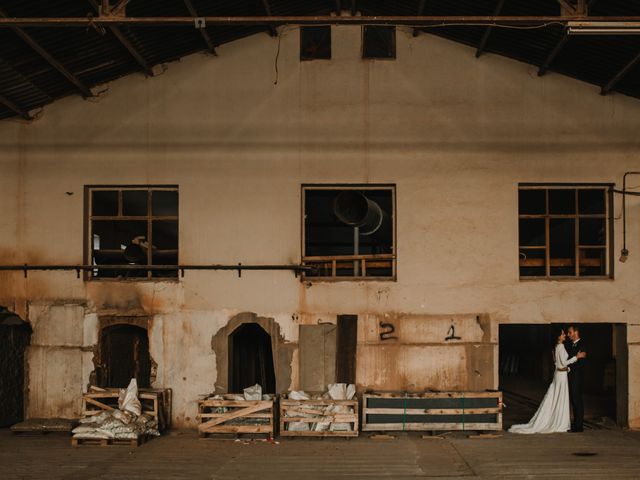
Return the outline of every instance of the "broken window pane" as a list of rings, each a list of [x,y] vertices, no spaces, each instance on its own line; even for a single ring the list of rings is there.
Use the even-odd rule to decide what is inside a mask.
[[[519,213],[523,215],[546,214],[546,190],[542,189],[519,189]]]
[[[323,277],[339,276],[348,277],[358,276],[375,277],[388,277],[393,275],[394,258],[393,237],[393,191],[391,187],[362,189],[354,188],[320,188],[306,187],[304,191],[305,212],[304,221],[305,242],[304,247],[305,263],[318,269],[308,275]]]
[[[588,249],[580,249],[580,257],[579,264],[581,276],[602,276],[606,275],[606,248],[592,248]]]
[[[581,189],[578,193],[579,214],[606,214],[606,209],[605,196],[606,194],[604,189]]]
[[[152,221],[152,239],[154,249],[163,250],[172,249],[177,250],[178,246],[178,221]]]
[[[579,222],[579,229],[580,245],[606,245],[606,220],[603,218],[581,218]]]
[[[152,191],[152,214],[155,216],[178,216],[178,192],[176,191],[154,190],[156,191]]]
[[[147,203],[148,201],[148,190],[125,190],[123,193],[123,215],[128,216],[148,216],[148,211]]]
[[[546,249],[520,249],[519,255],[520,275],[523,276],[546,276]]]
[[[94,216],[118,216],[118,191],[96,190],[92,192],[92,198],[91,202],[92,210],[91,214]]]
[[[537,218],[531,219],[529,218],[519,219],[519,224],[520,246],[546,246],[545,218]]]
[[[90,223],[91,229],[89,250],[94,265],[178,265],[178,220],[156,220],[153,213],[158,217],[177,216],[178,208],[178,190],[128,189],[113,188],[112,190],[97,190],[92,192],[92,200],[97,197],[100,212],[109,212],[113,219],[106,220],[92,219]],[[177,277],[177,270],[161,271],[155,274],[143,269],[104,270],[97,268],[91,272],[93,277],[137,278],[166,277]],[[152,212],[149,212],[149,195],[153,195]],[[118,198],[122,198],[121,213],[118,213]],[[137,220],[129,220],[124,218],[133,216],[144,217]],[[104,205],[109,205],[108,201],[112,204],[109,211]],[[92,214],[95,209],[95,204],[92,208]]]
[[[606,188],[595,188],[590,186],[573,188],[560,188],[541,185],[539,189],[526,185],[519,189],[520,276],[600,276],[608,274],[608,267],[604,259],[612,246],[607,244],[607,235],[610,224],[607,214],[611,207],[605,203],[610,201]],[[528,248],[548,246],[548,253],[544,248]],[[546,259],[547,253],[549,257],[549,265]],[[547,204],[545,209],[545,194]]]
[[[331,58],[331,26],[314,26],[310,27],[300,27],[300,60],[327,59]]]
[[[396,47],[395,26],[363,26],[363,58],[368,59],[382,58],[391,59],[396,58]]]
[[[571,218],[556,219],[552,218],[550,221],[550,251],[551,265],[550,272],[552,276],[571,276],[575,275],[575,257],[576,253],[575,236],[575,219]]]
[[[576,214],[575,197],[575,189],[549,189],[549,214]]]

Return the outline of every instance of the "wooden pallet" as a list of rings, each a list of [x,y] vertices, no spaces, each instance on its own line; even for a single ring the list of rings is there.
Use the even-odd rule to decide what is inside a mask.
[[[198,414],[197,419],[201,422],[198,426],[198,431],[201,438],[224,434],[264,434],[269,437],[273,437],[274,433],[274,400],[251,401],[243,400],[222,400],[206,399],[198,401]],[[257,422],[253,424],[233,424],[240,421],[250,422],[253,420]],[[226,408],[227,412],[218,412],[222,408]]]
[[[59,433],[69,435],[71,431],[78,424],[77,420],[55,418],[47,419],[37,419],[29,419],[11,426],[11,430],[14,435],[28,436],[35,435],[41,435],[53,433]]]
[[[72,437],[71,442],[72,447],[91,446],[122,446],[137,447],[146,442],[152,437],[144,434],[135,439],[90,439],[76,438]]]
[[[171,403],[172,389],[140,389],[138,395],[140,401],[142,406],[142,413],[147,414],[155,418],[158,422],[158,428],[161,432],[167,430],[170,426],[172,401]],[[83,394],[83,417],[96,415],[104,411],[112,411],[118,408],[118,400],[120,388],[103,388],[91,386],[90,392]]]
[[[280,398],[280,405],[279,414],[280,420],[280,436],[301,437],[357,437],[359,433],[358,407],[358,403],[357,399],[351,400],[334,400],[330,399],[322,400],[295,400]],[[326,422],[333,423],[349,423],[352,430],[340,431],[316,431],[312,430],[313,424]],[[320,411],[311,407],[327,407],[330,406],[345,406],[352,409],[352,413],[332,413],[325,415]],[[309,424],[309,431],[293,431],[287,429],[287,425],[294,422],[301,422]],[[313,415],[313,417],[304,416],[305,414],[309,415]]]
[[[388,392],[382,393],[364,393],[363,398],[362,431],[417,431],[458,430],[502,430],[502,392],[485,392],[437,392],[415,393]]]

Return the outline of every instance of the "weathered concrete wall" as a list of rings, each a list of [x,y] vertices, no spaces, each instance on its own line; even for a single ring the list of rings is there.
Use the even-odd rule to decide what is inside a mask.
[[[412,37],[410,30],[398,32],[397,61],[361,61],[359,28],[339,27],[334,29],[332,61],[298,62],[298,32],[287,28],[281,37],[278,82],[274,84],[277,41],[262,34],[221,47],[217,58],[194,55],[170,66],[164,75],[149,80],[136,75],[113,83],[98,102],[69,98],[47,107],[42,118],[29,126],[16,121],[0,123],[0,263],[81,263],[83,255],[83,186],[90,184],[178,184],[180,189],[180,262],[185,263],[287,263],[300,261],[300,184],[305,183],[394,183],[397,187],[397,282],[304,283],[284,272],[194,272],[175,282],[84,282],[71,273],[0,274],[0,302],[33,323],[35,339],[29,354],[29,416],[77,414],[79,394],[89,381],[100,316],[142,314],[150,317],[150,354],[159,365],[155,385],[174,388],[175,424],[192,426],[197,396],[215,390],[218,374],[211,340],[235,314],[247,312],[275,320],[291,348],[291,388],[298,386],[298,325],[333,321],[337,314],[358,314],[362,320],[358,348],[358,384],[482,388],[497,383],[496,331],[498,323],[611,322],[640,325],[638,253],[640,249],[639,201],[628,200],[628,263],[615,265],[615,281],[519,281],[518,274],[517,182],[615,182],[619,185],[624,171],[638,169],[640,102],[618,95],[600,97],[592,86],[552,74],[538,79],[528,65],[489,55],[475,61],[472,49],[430,36]],[[630,419],[640,428],[640,355],[636,333],[629,333]],[[379,344],[376,327],[390,315],[404,339],[419,334],[418,344],[402,341],[397,345]],[[79,314],[55,313],[51,305],[72,304],[83,310],[81,326],[56,328],[60,322],[77,325]],[[461,319],[462,343],[444,342],[450,318]],[[615,250],[621,247],[620,198],[615,199]],[[490,323],[488,328],[474,322],[476,314]]]

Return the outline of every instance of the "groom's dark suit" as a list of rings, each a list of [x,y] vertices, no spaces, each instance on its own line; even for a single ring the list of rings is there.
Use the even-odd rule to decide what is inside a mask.
[[[586,362],[587,358],[583,358],[571,365],[568,377],[570,400],[572,405],[574,418],[572,426],[572,431],[583,431],[584,406],[583,401],[583,379],[585,372]],[[576,342],[569,341],[565,346],[570,358],[574,357],[581,351],[587,353],[587,347],[582,338]]]

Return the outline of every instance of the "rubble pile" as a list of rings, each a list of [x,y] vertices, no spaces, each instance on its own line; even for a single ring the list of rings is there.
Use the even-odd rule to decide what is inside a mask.
[[[117,409],[102,412],[98,414],[82,418],[79,426],[73,429],[73,438],[82,439],[135,439],[142,435],[160,436],[157,419],[147,414],[142,414],[142,408],[138,396],[137,380],[132,379],[127,389],[120,390]]]
[[[342,423],[327,421],[337,414],[351,414],[356,413],[353,407],[346,405],[330,404],[328,405],[305,405],[304,410],[289,410],[285,412],[285,416],[308,418],[309,422],[287,422],[285,429],[292,431],[351,431],[353,428],[350,423]],[[290,391],[287,397],[291,400],[350,400],[354,398],[356,392],[355,385],[340,383],[338,384],[331,384],[327,386],[327,391],[323,393],[312,394],[302,391]],[[312,412],[316,410],[319,413]]]

